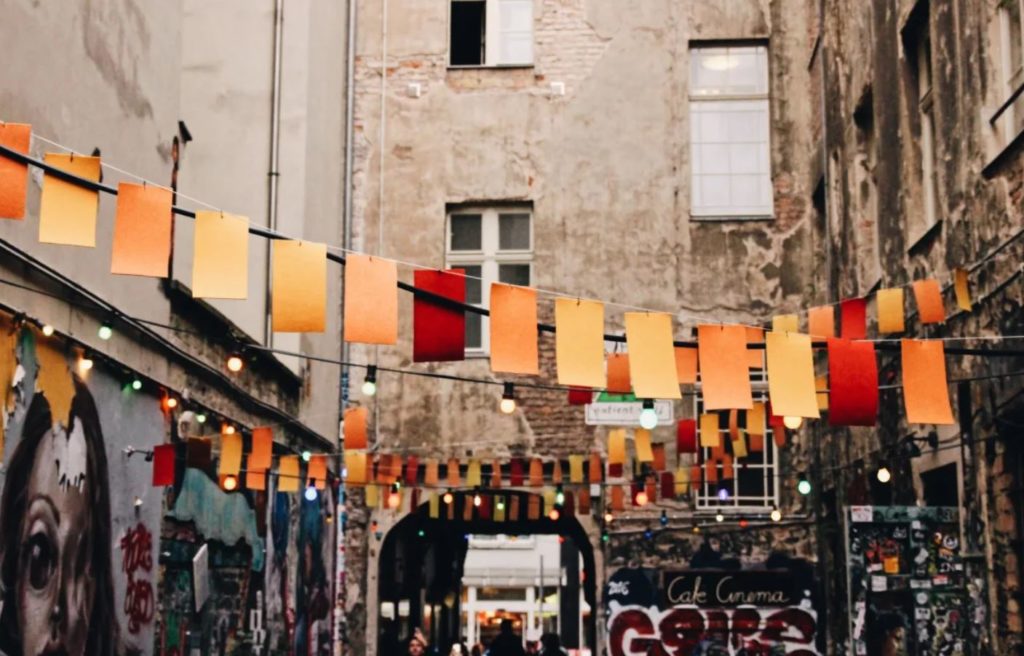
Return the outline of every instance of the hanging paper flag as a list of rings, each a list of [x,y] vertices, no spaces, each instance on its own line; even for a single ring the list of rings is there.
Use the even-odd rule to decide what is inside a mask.
[[[871,342],[852,342],[841,339],[830,339],[828,343],[829,376],[830,384],[830,399],[829,424],[836,426],[874,426],[877,421],[879,394],[878,375],[875,348]]]
[[[492,283],[490,294],[490,355],[492,371],[496,372],[535,375],[539,374],[536,291],[528,288],[496,283]]]
[[[739,411],[735,409],[729,410],[728,421],[728,428],[730,441],[734,442],[740,438],[738,417]]]
[[[703,468],[698,464],[693,464],[690,469],[690,480],[691,490],[696,491],[701,487],[702,483]]]
[[[458,487],[461,483],[461,479],[459,461],[457,458],[449,458],[447,464],[447,480],[449,487]]]
[[[902,288],[879,289],[876,295],[878,318],[878,330],[880,334],[886,334],[899,333],[905,331],[904,300],[904,292]]]
[[[722,460],[722,478],[726,480],[731,480],[735,478],[734,460],[732,456],[725,454]]]
[[[941,289],[937,281],[933,279],[914,281],[912,287],[918,309],[918,316],[921,324],[941,323],[945,322],[945,312]]]
[[[738,437],[732,440],[731,445],[733,456],[737,459],[748,457],[748,451],[746,442],[743,436],[739,435]]]
[[[785,429],[784,416],[775,413],[769,400],[766,406],[766,413],[768,425],[774,430],[780,431]]]
[[[593,396],[593,392],[591,388],[586,388],[570,387],[568,394],[568,403],[570,406],[577,405],[585,405],[591,402]]]
[[[807,335],[796,333],[777,333],[773,332],[768,334],[766,339],[768,371],[769,394],[774,412],[787,416],[816,418],[820,416],[817,405],[811,338]]]
[[[208,471],[212,461],[212,441],[210,438],[194,437],[189,437],[186,446],[186,467]]]
[[[815,379],[815,385],[817,401],[819,412],[828,411],[829,407],[828,392],[828,381],[827,376],[817,376]]]
[[[524,475],[522,461],[517,458],[513,458],[510,463],[510,486],[515,487],[519,487],[523,485],[524,479]]]
[[[397,344],[398,312],[397,266],[394,261],[357,254],[347,254],[344,277],[344,340],[348,342],[388,345]]]
[[[637,428],[634,433],[634,438],[637,462],[642,463],[649,463],[653,461],[653,455],[651,445],[651,438],[650,431],[641,428]]]
[[[218,476],[233,476],[237,475],[241,467],[242,447],[242,436],[239,434],[221,435],[221,450],[218,471]]]
[[[694,453],[698,452],[696,421],[693,419],[683,419],[678,422],[676,447],[678,456],[685,454]]]
[[[111,273],[116,274],[164,278],[168,276],[172,236],[172,190],[159,187],[126,183],[121,182],[118,187],[117,204],[114,226],[111,267]]]
[[[439,483],[439,464],[437,459],[433,458],[430,458],[426,460],[424,471],[424,485],[428,487],[436,487]]]
[[[506,516],[508,521],[517,521],[520,519],[521,509],[521,497],[518,495],[510,495],[507,500],[507,514]]]
[[[23,219],[25,214],[28,176],[28,167],[9,158],[0,156],[0,218],[11,219]],[[0,145],[20,153],[28,155],[31,138],[31,125],[14,123],[0,123]]]
[[[755,435],[763,437],[766,433],[766,411],[764,403],[757,402],[753,404],[751,409],[746,412],[746,423],[745,427],[749,435]]]
[[[748,433],[748,445],[750,453],[760,453],[764,451],[764,434],[758,434]]]
[[[592,452],[590,456],[588,476],[588,480],[591,484],[600,483],[603,479],[603,465],[601,455],[596,452]]]
[[[376,485],[370,484],[365,487],[365,506],[370,509],[375,508],[380,504],[380,493],[379,489]]]
[[[648,498],[649,503],[654,503],[657,499],[658,489],[656,476],[650,475],[645,480],[644,490]]]
[[[676,490],[674,477],[672,472],[665,471],[659,474],[660,482],[660,497],[663,499],[673,499],[676,495]]]
[[[343,436],[344,446],[346,450],[353,449],[366,449],[368,444],[367,435],[367,429],[368,409],[365,407],[353,407],[345,409],[343,416]]]
[[[473,517],[473,511],[474,507],[472,499],[469,495],[462,496],[463,506],[463,520],[467,521],[471,521]]]
[[[545,516],[549,515],[552,509],[554,509],[556,500],[556,490],[551,488],[545,488],[543,491],[543,497],[544,506],[543,511]]]
[[[40,201],[39,242],[88,247],[95,247],[96,219],[98,208],[98,192],[64,181],[51,174],[44,175]],[[48,153],[44,157],[45,163],[75,176],[96,182],[101,178],[100,158],[65,154]]]
[[[754,344],[760,344],[764,342],[764,330],[757,327],[746,326],[744,329],[746,334],[747,350],[747,366],[751,369],[764,369],[764,348],[750,348],[749,345]]]
[[[696,383],[697,379],[697,371],[698,349],[690,347],[677,347],[674,349],[676,365],[677,378],[679,385],[692,385]]]
[[[541,498],[537,495],[529,495],[527,505],[527,518],[530,520],[536,520],[540,518],[541,506]]]
[[[538,458],[533,458],[530,463],[529,474],[529,485],[532,487],[539,487],[543,485],[543,462]]]
[[[901,354],[903,377],[903,392],[908,423],[923,424],[954,424],[949,396],[943,342],[936,340],[921,340],[903,339],[901,343]]]
[[[253,429],[252,438],[252,449],[250,459],[248,463],[250,467],[254,467],[257,469],[265,470],[271,468],[272,458],[273,438],[272,429],[268,427],[257,427]]]
[[[272,244],[272,327],[275,332],[324,332],[326,323],[327,271],[326,248],[324,244],[303,241],[275,240]]]
[[[556,358],[557,376],[559,384],[597,388],[604,388],[606,384],[604,365],[604,306],[601,302],[561,298],[556,298],[555,303],[556,345]]]
[[[615,428],[608,431],[608,464],[614,464],[621,465],[625,463],[625,429],[619,428]]]
[[[506,497],[502,495],[496,496],[496,501],[494,513],[494,521],[499,522],[504,522],[506,519]]]
[[[746,353],[746,332],[743,326],[699,325],[698,332],[700,371],[705,409],[712,410],[738,408],[746,409],[752,406],[752,397]]]
[[[954,289],[958,307],[965,312],[972,312],[972,304],[969,286],[969,274],[967,270],[960,268],[954,269]]]
[[[502,487],[502,466],[500,460],[494,459],[492,464],[490,484],[491,488],[497,489]]]
[[[618,485],[610,487],[610,500],[609,504],[612,511],[622,511],[625,509],[624,502],[624,496],[625,496],[623,487]]]
[[[410,486],[414,486],[417,484],[418,474],[418,457],[415,455],[409,455],[406,459],[404,480],[406,485]]]
[[[466,481],[466,485],[470,487],[478,487],[482,484],[481,467],[479,460],[475,459],[470,459],[467,468]]]
[[[563,478],[562,465],[560,461],[556,459],[552,464],[552,469],[551,482],[554,484],[559,484],[563,482]]]
[[[663,471],[667,469],[665,444],[663,443],[651,444],[651,446],[653,457],[653,462],[652,466],[655,471]]]
[[[310,461],[307,466],[307,478],[306,485],[314,484],[317,490],[323,490],[326,488],[327,472],[327,456],[321,454],[311,455]]]
[[[852,339],[861,340],[866,338],[866,300],[863,298],[855,298],[841,301],[840,307],[841,329],[841,337],[845,339]]]
[[[163,444],[154,446],[153,453],[152,478],[152,486],[156,487],[169,486],[174,484],[175,478],[175,445],[171,444]],[[0,124],[0,140],[2,138],[2,132],[3,126]],[[0,166],[0,175],[3,175],[3,170]],[[2,139],[0,144],[3,144]]]
[[[492,496],[488,494],[481,495],[481,502],[478,508],[478,515],[481,520],[489,521],[492,517]]]
[[[427,298],[416,296],[414,300],[414,329],[413,362],[459,361],[464,359],[465,347],[465,311]],[[462,304],[466,299],[466,277],[463,269],[444,270],[418,270],[414,272],[414,283],[417,288]]]
[[[772,324],[772,332],[799,332],[799,317],[795,314],[788,314],[786,315],[777,315],[773,317]]]
[[[808,332],[814,339],[823,340],[826,338],[835,336],[834,309],[830,304],[829,306],[823,306],[813,307],[808,310]]]
[[[721,438],[719,430],[719,417],[717,413],[705,413],[700,416],[700,446],[704,448],[714,448],[721,445]]]
[[[710,485],[716,485],[719,479],[718,462],[713,459],[707,459],[704,464],[704,480]]]
[[[577,493],[577,506],[579,514],[583,516],[589,515],[591,511],[591,499],[590,490],[586,487],[580,487]]]
[[[630,355],[629,366],[635,395],[639,398],[652,399],[681,399],[675,360],[671,315],[663,313],[625,312],[624,317],[628,350]]]
[[[630,378],[629,361],[629,355],[622,353],[613,353],[608,355],[607,360],[607,380],[606,391],[613,394],[629,394],[632,390]]]
[[[279,461],[278,468],[278,483],[277,490],[280,492],[298,492],[300,480],[299,461],[298,456],[282,456]],[[349,470],[350,477],[352,472]]]
[[[689,473],[685,467],[678,467],[674,475],[674,497],[680,497],[686,495],[690,484],[690,478]]]
[[[249,222],[247,217],[208,211],[196,211],[194,237],[192,293],[194,298],[247,299],[248,294],[248,270]],[[119,212],[121,198],[119,193]]]
[[[583,468],[584,458],[582,455],[569,455],[569,464],[570,474],[569,478],[570,482],[578,484],[584,482]]]
[[[562,508],[562,511],[565,516],[570,517],[574,516],[576,512],[575,508],[576,496],[572,490],[566,490],[563,496],[564,500]]]
[[[245,485],[246,489],[254,491],[261,491],[266,490],[266,479],[267,469],[255,467],[253,465],[254,456],[251,454],[247,457],[246,464],[246,474]]]
[[[440,495],[436,492],[431,492],[429,497],[428,506],[428,515],[430,519],[439,519],[440,515]]]

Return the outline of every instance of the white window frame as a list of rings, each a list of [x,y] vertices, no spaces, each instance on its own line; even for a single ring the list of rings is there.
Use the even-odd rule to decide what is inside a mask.
[[[1000,44],[998,51],[1001,91],[998,97],[1001,107],[990,120],[995,130],[1000,148],[1009,145],[1024,129],[1024,94],[1019,93],[1013,101],[1010,100],[1024,83],[1024,0],[1000,0],[997,7],[998,33]],[[1017,45],[1018,51],[1018,61],[1014,62],[1012,23],[1013,18],[1006,5],[1015,5],[1017,10],[1017,31],[1020,41]]]
[[[485,8],[484,60],[481,64],[459,65],[451,64],[451,21],[449,16],[448,26],[449,32],[448,39],[449,47],[448,66],[455,69],[470,68],[529,67],[534,65],[535,21],[534,0],[449,0],[449,13],[453,4],[460,2],[484,2]],[[529,41],[529,57],[519,61],[513,59],[503,60],[502,46],[505,42],[502,36],[508,36],[512,38],[528,35]],[[530,27],[527,34],[525,30],[503,29],[504,15],[503,9],[528,9],[530,13]]]
[[[718,492],[722,484],[722,479],[712,485],[703,477],[696,496],[696,510],[705,514],[721,512],[725,515],[769,509],[778,507],[780,486],[778,461],[779,452],[775,442],[773,429],[765,416],[763,463],[747,463],[747,470],[756,469],[762,470],[765,494],[759,497],[750,496],[740,497],[738,494],[740,462],[734,459],[734,476],[728,489],[730,494],[726,502],[719,499]],[[768,403],[766,372],[762,368],[750,372],[753,389],[752,393],[754,402]],[[703,396],[700,392],[694,396],[695,417],[700,417],[703,410]],[[710,456],[712,449],[701,448],[699,454],[699,463],[703,472],[705,462]],[[719,429],[720,438],[724,442],[730,439],[728,426],[720,422]],[[701,434],[698,420],[697,425],[697,438],[700,445]]]
[[[768,45],[764,44],[743,42],[718,44],[694,44],[688,49],[691,63],[699,53],[720,54],[727,59],[732,54],[753,51],[763,55],[765,63],[763,92],[747,94],[729,92],[709,93],[695,88],[695,81],[691,78],[689,88],[690,138],[690,217],[701,220],[765,220],[774,218],[774,190],[772,182],[771,143],[770,73]],[[709,176],[699,164],[698,148],[705,145],[733,145],[745,142],[711,142],[701,140],[697,125],[699,115],[732,112],[760,112],[763,118],[764,141],[748,142],[761,146],[767,170],[745,175],[759,178],[758,185],[764,185],[760,191],[767,196],[767,203],[740,207],[736,205],[711,205],[698,202],[701,178]],[[740,174],[731,172],[716,175],[732,179]]]
[[[466,266],[480,266],[481,303],[473,304],[484,308],[489,308],[490,284],[499,282],[499,266],[504,265],[529,265],[529,285],[533,285],[534,217],[532,205],[509,204],[492,206],[461,206],[449,208],[446,219],[445,234],[446,268],[458,268]],[[499,216],[503,214],[527,214],[529,218],[529,249],[499,250]],[[452,250],[452,217],[460,215],[481,215],[481,248],[477,250]],[[481,317],[481,343],[479,347],[466,346],[466,354],[472,356],[486,356],[489,352],[489,317]]]
[[[915,59],[917,78],[917,106],[920,125],[921,179],[923,199],[923,209],[919,220],[909,222],[912,227],[908,242],[911,249],[936,225],[939,219],[938,209],[935,152],[935,133],[933,113],[934,102],[929,24],[925,23],[922,27],[922,31],[915,44]],[[917,215],[912,211],[912,216]]]

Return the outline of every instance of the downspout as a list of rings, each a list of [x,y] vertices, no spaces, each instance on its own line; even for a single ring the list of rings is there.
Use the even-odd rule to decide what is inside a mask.
[[[268,174],[268,228],[272,231],[278,231],[278,214],[280,141],[283,34],[283,22],[284,0],[275,0],[273,35],[273,60],[270,135],[270,158]],[[268,346],[272,346],[271,300],[272,296],[271,257],[272,242],[268,240],[266,246],[266,266],[265,270],[266,282],[264,337],[264,343]]]

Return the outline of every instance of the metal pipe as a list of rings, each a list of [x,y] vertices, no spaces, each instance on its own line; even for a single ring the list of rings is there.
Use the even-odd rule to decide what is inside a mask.
[[[277,231],[278,217],[280,143],[281,99],[283,46],[284,0],[275,0],[274,17],[270,136],[270,158],[268,174],[268,228],[272,231]],[[266,244],[266,264],[265,271],[266,283],[264,337],[264,344],[272,345],[271,298],[272,291],[271,262],[271,243]]]

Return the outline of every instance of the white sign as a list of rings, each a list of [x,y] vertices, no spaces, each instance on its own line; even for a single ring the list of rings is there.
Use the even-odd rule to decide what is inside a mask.
[[[207,544],[204,543],[194,556],[192,560],[195,603],[195,611],[199,612],[210,595],[208,579],[208,551]]]
[[[585,425],[634,426],[639,425],[639,419],[642,408],[642,401],[634,402],[596,402],[585,405]],[[655,400],[654,408],[658,417],[658,426],[665,426],[674,424],[674,407],[672,401],[666,400]]]

